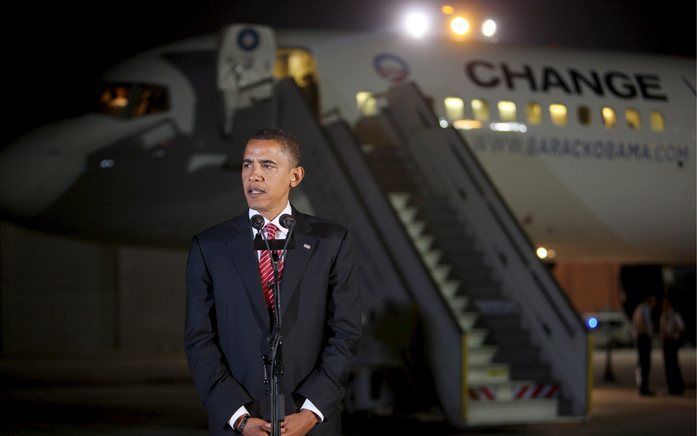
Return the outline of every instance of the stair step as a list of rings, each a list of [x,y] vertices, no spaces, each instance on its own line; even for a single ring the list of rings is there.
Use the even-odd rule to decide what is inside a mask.
[[[462,312],[456,314],[457,319],[460,326],[464,331],[469,331],[473,329],[477,321],[479,316],[477,312]]]
[[[446,301],[451,309],[453,314],[458,314],[464,312],[469,302],[469,298],[465,296],[457,295],[448,298],[446,295]]]
[[[431,274],[435,282],[440,286],[448,282],[448,277],[452,268],[450,265],[445,264],[440,264],[432,268],[430,268]]]
[[[405,224],[410,223],[414,221],[418,210],[413,207],[403,207],[396,210],[398,215],[401,222]]]
[[[467,370],[467,379],[469,384],[496,383],[510,381],[509,367],[505,364],[490,363],[485,365],[468,365]]]
[[[481,348],[484,344],[488,332],[486,329],[474,328],[466,332],[467,334],[467,346],[468,350],[471,349]]]
[[[467,349],[467,361],[468,365],[472,366],[483,365],[487,365],[493,363],[493,358],[496,354],[499,348],[495,346],[480,346],[482,347]]]
[[[448,298],[452,298],[458,296],[457,292],[460,287],[460,282],[456,280],[447,280],[440,284],[439,285],[442,294]]]
[[[411,239],[414,239],[422,235],[426,226],[425,222],[416,220],[414,220],[408,223],[404,223],[404,226]]]
[[[422,235],[414,239],[414,243],[418,251],[422,254],[430,249],[433,243],[433,236],[429,235]]]
[[[443,254],[442,250],[430,250],[422,254],[422,258],[425,264],[430,268],[436,266],[439,262]]]
[[[394,209],[398,210],[406,207],[410,197],[410,194],[405,192],[388,192],[388,198]]]
[[[558,399],[535,399],[533,400],[514,400],[492,401],[474,401],[468,400],[467,405],[467,423],[471,425],[526,423],[555,421],[558,417]]]

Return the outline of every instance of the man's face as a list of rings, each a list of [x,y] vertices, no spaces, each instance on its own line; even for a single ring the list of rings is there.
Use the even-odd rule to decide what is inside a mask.
[[[299,166],[293,166],[289,154],[285,152],[281,144],[274,140],[259,140],[253,139],[248,142],[244,154],[241,174],[245,197],[249,208],[257,210],[266,218],[270,220],[276,217],[287,205],[290,189],[298,185],[304,176],[304,169]]]

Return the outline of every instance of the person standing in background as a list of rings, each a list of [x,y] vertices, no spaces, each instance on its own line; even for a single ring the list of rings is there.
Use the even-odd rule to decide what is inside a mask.
[[[652,295],[648,295],[641,304],[639,304],[633,312],[632,321],[638,353],[638,366],[636,376],[637,383],[639,387],[639,394],[643,396],[650,396],[654,394],[649,388],[649,378],[651,363],[651,344],[654,328],[651,316],[651,312],[656,304],[656,298]]]
[[[685,328],[684,322],[680,314],[673,308],[672,301],[672,294],[668,293],[663,301],[663,309],[660,321],[660,334],[662,343],[666,381],[669,393],[672,395],[682,395],[684,392],[684,384],[678,359],[678,351],[681,345],[680,341]]]

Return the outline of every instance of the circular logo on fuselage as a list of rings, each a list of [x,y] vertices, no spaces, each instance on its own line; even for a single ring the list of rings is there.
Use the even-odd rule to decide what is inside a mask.
[[[401,82],[409,75],[409,66],[402,58],[396,55],[388,53],[382,53],[375,56],[373,60],[373,66],[376,72],[382,77],[394,84]]]
[[[245,51],[251,51],[258,47],[260,41],[260,37],[258,33],[255,29],[251,28],[245,28],[238,33],[237,43],[240,48]]]

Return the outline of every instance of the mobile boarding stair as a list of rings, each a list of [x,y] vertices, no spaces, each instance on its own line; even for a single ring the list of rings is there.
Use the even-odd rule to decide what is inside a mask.
[[[432,377],[429,383],[447,420],[455,426],[534,422],[584,416],[587,406],[586,342],[584,327],[543,265],[536,258],[528,241],[455,130],[441,129],[414,85],[391,89],[387,106],[379,116],[361,120],[357,125],[360,141],[346,122],[340,120],[320,126],[294,82],[288,79],[274,83],[271,96],[235,113],[236,129],[243,132],[233,143],[262,127],[274,124],[295,134],[303,145],[303,164],[308,171],[301,188],[318,215],[339,221],[351,229],[362,282],[364,322],[364,334],[355,372],[346,397],[348,410],[377,412],[396,399],[374,383],[377,375],[405,364],[375,326],[395,307],[404,310],[416,305],[425,336],[424,358]],[[396,337],[409,334],[413,325],[391,324]],[[447,167],[433,163],[447,161]]]
[[[467,357],[463,366],[463,416],[467,424],[491,424],[561,419],[586,416],[588,408],[589,357],[584,324],[545,266],[537,259],[534,248],[460,134],[452,128],[441,128],[428,103],[413,83],[389,90],[384,107],[379,115],[359,120],[356,127],[368,163],[454,314],[463,333]]]

